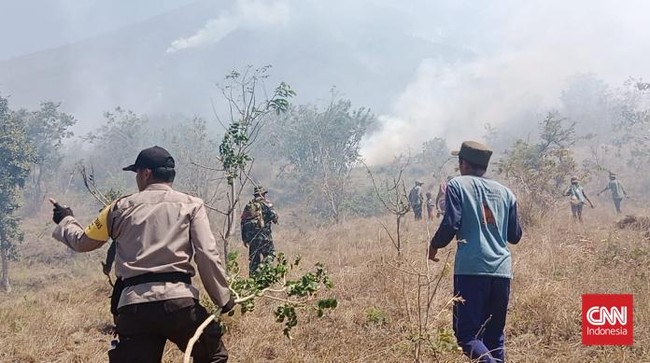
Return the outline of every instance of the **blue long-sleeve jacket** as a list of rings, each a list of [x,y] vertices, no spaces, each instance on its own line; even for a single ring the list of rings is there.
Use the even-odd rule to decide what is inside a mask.
[[[506,277],[512,277],[510,252],[506,243],[517,244],[522,236],[522,229],[518,219],[516,198],[509,189],[495,181],[481,177],[469,176],[455,177],[450,181],[445,195],[446,203],[445,215],[439,227],[431,241],[431,248],[442,248],[448,245],[456,235],[459,245],[456,255],[455,274],[476,275],[490,275]]]

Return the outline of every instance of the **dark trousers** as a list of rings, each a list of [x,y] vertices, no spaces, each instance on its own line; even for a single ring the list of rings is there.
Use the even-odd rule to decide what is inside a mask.
[[[255,273],[263,259],[265,259],[268,257],[275,258],[275,251],[273,241],[265,240],[257,240],[255,239],[250,242],[249,247],[249,275]]]
[[[116,348],[109,351],[109,363],[157,363],[161,361],[165,344],[168,339],[176,344],[181,351],[185,351],[189,340],[194,334],[199,325],[210,315],[196,300],[189,298],[179,298],[170,300],[129,305],[119,309],[116,326],[119,342]],[[206,363],[227,362],[228,354],[221,340],[221,327],[213,321],[204,330],[198,341],[194,344],[192,354],[195,363]]]
[[[505,362],[505,339],[504,332],[510,289],[510,278],[474,275],[454,275],[454,294],[462,296],[464,303],[458,302],[454,304],[453,313],[453,328],[459,345],[468,357],[482,363]]]
[[[427,214],[428,220],[433,220],[434,218],[434,207],[432,206],[427,206]]]
[[[421,220],[422,218],[422,206],[420,205],[418,206],[413,206],[413,210],[415,215],[415,220]]]
[[[576,219],[580,221],[582,221],[582,212],[584,204],[582,203],[578,203],[580,204],[571,204],[571,210],[573,218]]]

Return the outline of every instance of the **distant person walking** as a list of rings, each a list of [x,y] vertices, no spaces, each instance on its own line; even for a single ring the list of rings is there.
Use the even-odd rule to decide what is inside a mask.
[[[415,216],[415,220],[422,220],[422,211],[424,200],[422,193],[422,187],[423,183],[419,181],[416,181],[414,187],[410,191],[408,197],[409,203],[413,211]]]
[[[434,210],[436,207],[435,202],[432,196],[432,192],[427,192],[426,195],[427,220],[431,221],[434,219]]]
[[[565,190],[564,195],[570,197],[570,203],[572,215],[573,219],[582,222],[582,212],[585,202],[588,202],[591,208],[595,208],[593,204],[589,199],[584,191],[583,187],[579,183],[579,179],[575,176],[571,178],[571,185]]]
[[[597,194],[597,196],[608,190],[611,192],[611,196],[616,210],[617,214],[622,214],[621,207],[621,203],[624,197],[627,197],[627,194],[621,182],[617,178],[617,174],[610,172],[609,177],[610,180],[606,187]]]
[[[448,182],[454,177],[451,176],[447,176],[446,180],[445,180],[440,183],[438,191],[435,202],[437,210],[437,217],[439,217],[444,214],[444,212],[446,207],[445,200],[446,191]]]
[[[464,299],[455,303],[453,309],[453,328],[458,344],[473,362],[492,363],[505,362],[505,339],[504,330],[508,307],[512,274],[511,254],[506,244],[517,244],[522,236],[522,230],[519,223],[515,196],[508,188],[497,182],[484,177],[492,152],[487,146],[473,141],[462,142],[461,150],[451,154],[458,156],[461,176],[453,178],[448,182],[445,195],[446,200],[444,217],[429,246],[429,259],[436,261],[437,249],[447,246],[455,236],[458,242],[455,259],[454,274],[454,294]]]

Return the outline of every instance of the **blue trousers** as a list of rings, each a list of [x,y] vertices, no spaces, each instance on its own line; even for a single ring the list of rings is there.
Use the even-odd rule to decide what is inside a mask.
[[[454,275],[454,294],[462,296],[464,303],[458,302],[454,304],[453,313],[453,327],[458,344],[468,357],[482,363],[505,362],[505,339],[504,332],[510,289],[510,278],[476,275]]]

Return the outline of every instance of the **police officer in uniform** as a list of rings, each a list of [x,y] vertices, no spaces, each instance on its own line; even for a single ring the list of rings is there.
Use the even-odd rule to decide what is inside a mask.
[[[171,339],[183,352],[197,328],[210,315],[199,302],[199,290],[190,282],[196,271],[190,260],[195,261],[202,283],[210,298],[222,313],[230,311],[235,304],[229,290],[223,261],[211,230],[204,203],[201,199],[173,190],[172,185],[175,175],[175,160],[164,148],[154,146],[140,152],[134,164],[122,169],[135,173],[139,192],[119,199],[103,209],[95,220],[85,228],[74,218],[71,208],[54,203],[53,220],[57,225],[52,236],[77,252],[86,252],[101,248],[110,238],[117,241],[115,267],[118,280],[114,294],[118,343],[109,353],[109,362],[136,362],[141,363],[160,362],[166,341]],[[221,340],[221,327],[213,321],[205,329],[192,351],[194,362],[227,362],[228,354]]]

